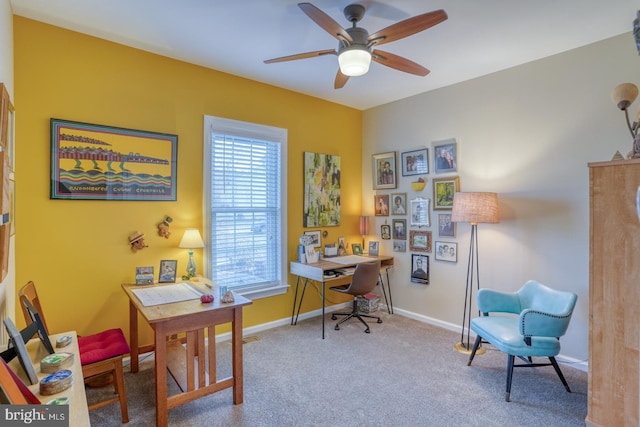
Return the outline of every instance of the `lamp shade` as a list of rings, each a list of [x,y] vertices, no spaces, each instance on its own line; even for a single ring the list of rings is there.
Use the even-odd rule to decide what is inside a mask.
[[[611,99],[614,104],[621,110],[625,110],[634,102],[638,95],[638,88],[635,84],[629,83],[622,83],[615,87],[611,93]]]
[[[338,60],[341,73],[347,76],[358,76],[366,74],[368,72],[371,61],[371,53],[367,50],[360,47],[346,48],[338,55]]]
[[[369,217],[367,216],[360,216],[359,229],[361,235],[363,236],[368,235],[369,231]]]
[[[189,249],[202,248],[205,246],[202,238],[197,228],[187,228],[184,233],[179,245],[180,248],[185,248]]]
[[[454,196],[451,221],[456,222],[466,222],[474,224],[481,223],[499,223],[499,211],[497,194],[490,192],[456,192]]]

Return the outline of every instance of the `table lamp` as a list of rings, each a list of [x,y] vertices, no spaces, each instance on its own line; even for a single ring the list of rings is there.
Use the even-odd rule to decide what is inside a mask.
[[[189,249],[189,258],[187,266],[187,273],[190,278],[196,276],[196,264],[193,255],[193,249],[200,248],[204,248],[204,243],[202,238],[197,228],[187,228],[184,233],[179,245],[180,248],[184,248]]]
[[[457,192],[454,194],[451,221],[456,222],[467,222],[471,224],[471,230],[465,299],[463,314],[462,330],[460,342],[455,344],[454,348],[460,352],[465,353],[471,353],[469,334],[470,332],[471,310],[473,299],[473,284],[475,276],[477,289],[479,289],[479,283],[477,225],[479,223],[499,223],[498,197],[496,193],[486,192]],[[483,354],[485,349],[479,348],[476,354]],[[467,335],[465,340],[465,326]]]
[[[362,237],[362,244],[363,252],[365,249],[365,238],[369,233],[369,217],[367,216],[360,216],[359,225],[359,231]]]

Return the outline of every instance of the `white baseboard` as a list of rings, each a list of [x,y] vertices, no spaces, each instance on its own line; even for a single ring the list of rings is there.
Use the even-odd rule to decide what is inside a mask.
[[[394,313],[417,321],[439,327],[454,332],[460,332],[460,325],[454,324],[412,312],[401,309],[394,308]],[[273,321],[245,328],[243,328],[243,336],[248,337],[273,328],[291,324],[291,316]],[[588,371],[588,361],[580,360],[566,356],[560,355],[557,358],[558,363],[569,365],[579,370],[586,372]],[[325,314],[351,307],[352,302],[345,302],[345,303],[333,305],[325,309]],[[318,309],[312,311],[300,314],[297,320],[304,320],[322,315],[322,310]],[[216,342],[223,342],[231,339],[231,332],[216,335]],[[380,310],[387,311],[387,305],[380,304]],[[475,335],[471,331],[471,335],[475,338]],[[128,356],[125,360],[129,360]]]

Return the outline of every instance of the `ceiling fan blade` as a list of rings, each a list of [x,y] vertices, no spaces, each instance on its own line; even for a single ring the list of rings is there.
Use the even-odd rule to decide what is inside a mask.
[[[294,60],[303,59],[320,56],[331,54],[336,54],[336,51],[332,49],[324,50],[303,53],[297,54],[265,60],[264,63],[267,64]]]
[[[378,50],[374,50],[372,53],[372,60],[376,62],[394,69],[408,73],[421,76],[425,76],[431,71],[426,68],[401,56]]]
[[[334,89],[339,89],[343,87],[345,85],[349,78],[349,76],[345,75],[338,69],[335,80],[334,85]]]
[[[446,13],[443,9],[434,11],[416,16],[399,22],[372,34],[368,37],[367,41],[375,45],[379,45],[401,39],[427,29],[442,22],[448,18]]]
[[[299,3],[298,5],[302,11],[318,25],[327,32],[337,39],[341,41],[346,39],[350,42],[354,41],[344,28],[323,11],[310,3]]]

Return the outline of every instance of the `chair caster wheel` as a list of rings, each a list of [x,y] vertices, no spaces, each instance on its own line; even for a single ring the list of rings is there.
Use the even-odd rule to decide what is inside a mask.
[[[370,329],[368,327],[364,332],[368,334],[370,333]]]
[[[335,326],[334,329],[336,330],[340,330],[340,327],[339,326]]]
[[[334,315],[332,315],[331,319],[334,320],[336,320],[338,318]]]
[[[378,318],[377,323],[382,323],[382,321],[383,320],[379,319]]]

